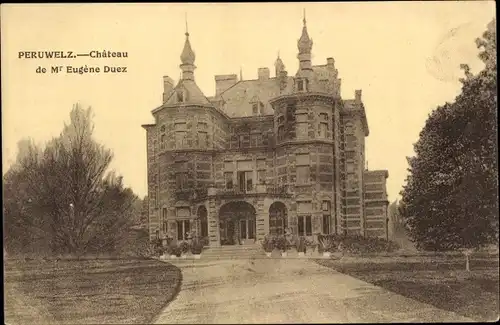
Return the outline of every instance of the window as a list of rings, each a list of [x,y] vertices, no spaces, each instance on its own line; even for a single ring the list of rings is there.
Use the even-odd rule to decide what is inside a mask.
[[[329,201],[323,201],[322,204],[323,219],[322,226],[322,232],[325,234],[329,234],[330,232],[330,218],[331,212],[330,214],[331,202]]]
[[[328,114],[324,113],[320,113],[320,124],[319,133],[321,138],[327,138],[327,132],[329,131]]]
[[[263,184],[265,180],[266,176],[265,178],[265,170],[259,170],[257,173],[257,183],[259,184]]]
[[[188,236],[188,234],[190,231],[190,221],[188,220],[177,220],[177,239],[180,240],[187,240]]]
[[[258,115],[258,108],[259,108],[257,103],[253,103],[252,106],[252,111],[253,115]]]
[[[310,180],[310,167],[308,166],[297,166],[296,171],[297,169],[297,184],[309,184]]]
[[[184,92],[182,90],[178,90],[180,91],[177,91],[177,102],[180,103],[184,102],[185,100],[184,96]]]
[[[298,235],[301,236],[312,236],[312,222],[311,217],[312,216],[309,215],[305,216],[298,216]]]
[[[238,138],[238,145],[241,149],[243,147],[244,143],[244,137],[245,139],[244,135],[239,135]]]
[[[308,137],[308,119],[307,114],[297,114],[296,117],[296,135],[297,139],[307,139]]]
[[[202,218],[200,222],[201,230],[201,237],[208,237],[208,222],[207,218]]]
[[[176,183],[177,189],[186,189],[187,187],[187,173],[185,172],[181,172],[176,174]]]
[[[160,138],[160,148],[161,150],[165,149],[166,135],[164,134],[162,134]]]
[[[233,172],[225,172],[224,174],[225,184],[225,188],[228,189],[233,189]]]
[[[162,211],[162,220],[166,220],[167,218],[167,208],[163,208]]]
[[[163,222],[163,233],[166,234],[168,230],[168,224],[167,222]]]
[[[303,80],[298,80],[297,83],[297,87],[298,91],[303,91],[304,89],[304,84]]]
[[[161,133],[165,133],[166,129],[166,126],[164,125],[162,125],[160,129]]]
[[[252,191],[253,189],[253,171],[242,171],[238,172],[238,179],[239,189],[241,192]]]
[[[175,138],[176,148],[182,148],[184,145],[185,141],[186,132],[182,131],[176,131],[175,134]]]
[[[207,148],[209,145],[208,140],[208,136],[207,132],[203,132],[199,131],[198,134],[198,144],[200,148]]]
[[[310,159],[309,154],[300,154],[296,155],[296,165],[297,179],[296,183],[299,184],[308,184],[310,181]]]
[[[159,239],[160,237],[160,231],[158,230],[156,230],[155,234],[156,232],[156,239]]]
[[[284,125],[280,125],[279,127],[278,125],[278,140],[283,140],[284,138]]]

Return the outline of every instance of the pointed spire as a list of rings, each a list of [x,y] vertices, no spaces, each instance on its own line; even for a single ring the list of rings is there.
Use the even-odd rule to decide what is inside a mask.
[[[303,27],[301,36],[298,42],[298,44],[299,54],[306,53],[310,54],[312,47],[313,43],[308,34],[306,22],[306,15],[305,10],[304,8],[303,19]]]
[[[243,80],[242,69],[241,65],[240,68],[240,81]]]
[[[277,58],[274,65],[275,65],[275,71],[276,77],[279,77],[280,73],[280,72],[285,70],[285,67],[283,62],[280,57],[280,52],[278,49]]]
[[[182,70],[183,74],[182,75],[182,79],[190,80],[194,80],[194,72],[193,74],[195,68],[194,64],[195,60],[195,54],[191,46],[189,38],[188,26],[187,17],[187,13],[185,17],[185,25],[186,29],[185,34],[186,37],[184,47],[180,57],[182,63],[180,66]]]

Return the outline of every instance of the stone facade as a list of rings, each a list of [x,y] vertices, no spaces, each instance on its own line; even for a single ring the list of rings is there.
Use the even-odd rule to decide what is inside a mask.
[[[340,95],[341,82],[333,58],[327,58],[326,64],[313,66],[311,62],[312,41],[308,36],[305,18],[302,34],[298,42],[299,69],[294,77],[289,76],[281,59],[277,58],[275,65],[275,76],[271,77],[268,67],[259,69],[257,80],[243,80],[235,75],[219,75],[215,77],[216,85],[215,96],[206,98],[194,81],[195,55],[191,47],[188,32],[181,58],[182,76],[176,86],[170,77],[164,77],[163,104],[152,111],[155,123],[143,125],[147,135],[147,160],[150,238],[162,238],[168,233],[180,240],[186,239],[187,233],[192,231],[209,239],[210,246],[254,243],[268,234],[281,234],[287,229],[299,235],[310,236],[319,233],[336,233],[386,236],[387,201],[386,186],[387,171],[365,171],[365,138],[369,133],[361,90],[356,90],[354,99],[343,100]]]

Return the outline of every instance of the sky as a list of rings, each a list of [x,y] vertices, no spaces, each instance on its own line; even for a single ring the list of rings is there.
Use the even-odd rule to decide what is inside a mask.
[[[1,5],[2,132],[3,174],[16,158],[18,141],[31,136],[40,145],[58,135],[69,120],[69,113],[75,103],[91,106],[94,112],[95,138],[115,153],[111,167],[124,177],[124,183],[141,196],[146,195],[146,134],[140,125],[154,122],[150,111],[161,105],[163,88],[162,76],[167,75],[177,82],[180,74],[180,56],[184,43],[185,23],[187,18],[191,44],[196,54],[196,82],[207,97],[215,94],[215,74],[239,74],[241,68],[244,79],[256,79],[258,67],[269,67],[271,71],[278,52],[291,76],[298,70],[297,41],[301,34],[303,13],[305,8],[309,35],[313,38],[312,59],[314,65],[325,64],[328,57],[334,58],[342,83],[341,95],[345,99],[354,98],[355,89],[362,89],[370,133],[366,140],[366,157],[369,169],[387,169],[389,173],[387,187],[390,201],[398,198],[407,174],[407,156],[413,155],[413,147],[430,112],[439,105],[453,101],[460,91],[461,63],[469,64],[476,73],[482,66],[474,40],[486,30],[486,26],[495,16],[494,1],[474,1],[416,2],[283,3],[207,4],[113,4]],[[93,59],[86,57],[71,59],[19,59],[19,51],[69,51],[87,53],[92,50],[128,51],[127,59]],[[127,66],[127,73],[85,74],[50,73],[50,66]],[[48,69],[47,73],[35,73],[38,66]]]

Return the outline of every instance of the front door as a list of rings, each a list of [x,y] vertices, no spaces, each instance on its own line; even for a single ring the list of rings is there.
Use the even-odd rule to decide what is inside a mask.
[[[255,243],[255,220],[251,219],[240,219],[239,222],[239,232],[242,245],[243,244],[250,244]]]

